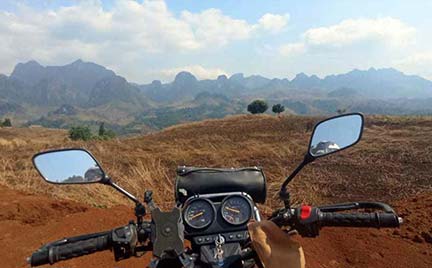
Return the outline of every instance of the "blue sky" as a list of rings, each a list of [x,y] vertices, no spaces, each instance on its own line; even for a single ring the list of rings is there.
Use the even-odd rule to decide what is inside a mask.
[[[34,59],[45,65],[59,65],[71,62],[78,58],[107,66],[131,81],[145,83],[155,79],[170,81],[178,71],[189,70],[200,78],[214,78],[220,74],[230,75],[234,73],[259,74],[271,77],[293,77],[300,72],[322,76],[329,74],[346,72],[356,68],[360,69],[393,67],[410,74],[416,74],[432,79],[432,38],[430,32],[432,25],[432,1],[263,1],[229,0],[225,1],[159,0],[134,1],[130,0],[34,1],[26,0],[16,1],[6,0],[0,2],[0,39],[7,41],[0,44],[0,73],[9,74],[17,63]]]

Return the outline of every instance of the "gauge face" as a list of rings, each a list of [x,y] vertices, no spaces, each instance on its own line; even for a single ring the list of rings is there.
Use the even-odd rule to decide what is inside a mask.
[[[213,221],[215,217],[215,210],[212,204],[208,200],[202,199],[198,199],[191,202],[186,209],[184,213],[185,222],[191,227],[197,229],[201,229],[206,227],[210,225]]]
[[[251,207],[249,202],[244,197],[240,196],[233,196],[227,198],[223,203],[221,209],[222,216],[224,220],[233,225],[240,225],[248,222],[251,216]]]

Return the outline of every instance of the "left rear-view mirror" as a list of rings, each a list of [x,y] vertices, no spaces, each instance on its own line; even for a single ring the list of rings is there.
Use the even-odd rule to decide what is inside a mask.
[[[58,184],[83,184],[100,182],[106,175],[94,157],[87,151],[80,149],[64,149],[62,150],[49,151],[36,154],[33,158],[33,163],[40,174],[47,182]]]

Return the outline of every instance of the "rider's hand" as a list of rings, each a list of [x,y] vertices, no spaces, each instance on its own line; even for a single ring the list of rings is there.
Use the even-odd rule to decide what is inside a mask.
[[[248,224],[248,227],[253,246],[264,266],[267,268],[285,267],[290,268],[305,268],[305,260],[302,248],[298,242],[292,240],[289,235],[282,231],[277,225],[270,221],[263,221],[261,222],[253,222]]]

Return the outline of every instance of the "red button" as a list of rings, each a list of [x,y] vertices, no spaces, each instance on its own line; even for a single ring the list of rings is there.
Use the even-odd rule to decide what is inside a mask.
[[[303,220],[305,220],[309,218],[311,214],[312,210],[312,207],[310,206],[302,206],[301,209],[301,213],[300,218]]]

